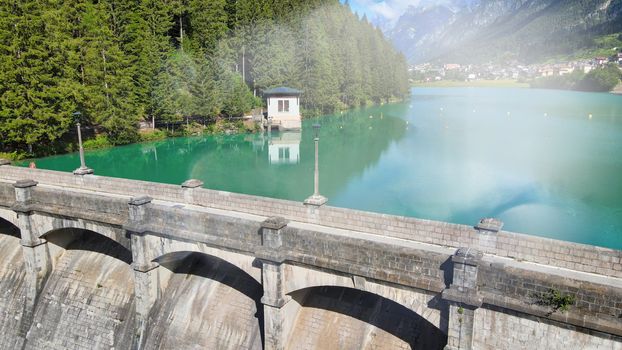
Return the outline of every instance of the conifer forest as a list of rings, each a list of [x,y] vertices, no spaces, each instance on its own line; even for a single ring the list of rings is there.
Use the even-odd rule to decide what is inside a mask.
[[[0,152],[20,151],[32,156],[56,153],[78,122],[118,145],[138,141],[140,121],[178,122],[190,117],[214,119],[238,117],[263,104],[262,91],[283,85],[302,90],[303,115],[308,116],[403,98],[409,91],[406,60],[367,19],[353,14],[348,5],[331,0],[0,0]]]

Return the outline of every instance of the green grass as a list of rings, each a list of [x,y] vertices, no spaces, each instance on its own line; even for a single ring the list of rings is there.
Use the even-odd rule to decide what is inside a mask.
[[[439,81],[427,82],[418,82],[413,84],[414,87],[502,87],[521,88],[525,88],[529,87],[529,83],[522,83],[515,80],[484,80],[464,81],[444,80]]]

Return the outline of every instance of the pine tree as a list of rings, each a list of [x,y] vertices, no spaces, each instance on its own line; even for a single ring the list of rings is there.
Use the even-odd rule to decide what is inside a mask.
[[[227,0],[211,0],[207,2],[198,0],[191,0],[188,5],[189,17],[192,39],[196,49],[203,50],[208,53],[213,52],[218,45],[218,42],[224,38],[228,30],[227,24],[228,16],[226,10]]]
[[[334,111],[338,103],[338,90],[337,77],[332,66],[330,45],[323,27],[322,17],[318,15],[309,18],[304,24],[304,31],[301,50],[302,54],[302,62],[298,65],[303,69],[300,75],[305,93],[305,107],[315,113],[325,113]]]
[[[155,112],[159,117],[158,119],[163,122],[173,122],[182,120],[183,116],[187,116],[192,113],[193,97],[191,85],[192,85],[192,80],[196,75],[195,65],[189,54],[181,50],[178,50],[171,54],[165,63],[162,70],[158,76],[158,84],[153,92]]]
[[[34,1],[24,0],[11,3],[2,2],[0,25],[0,130],[3,147],[26,150],[32,154],[36,154],[50,147],[50,145],[68,131],[72,123],[72,113],[75,108],[71,77],[64,63],[68,60],[64,45],[68,39],[66,27],[68,23],[64,22],[58,1]]]
[[[134,85],[135,101],[139,116],[150,117],[154,115],[153,92],[157,84],[156,78],[165,60],[173,49],[168,35],[173,25],[172,20],[172,9],[170,3],[158,1],[142,0],[137,2],[129,1],[121,2],[119,14],[122,23],[119,36],[120,46],[129,63],[129,74]]]
[[[116,35],[113,29],[119,29],[119,23],[115,22],[110,11],[110,4],[103,1],[96,4],[88,4],[82,21],[83,41],[83,55],[84,79],[83,83],[85,87],[84,102],[85,113],[93,123],[102,126],[113,144],[122,144],[135,141],[138,135],[136,126],[139,118],[137,103],[137,92],[134,87],[131,77],[131,63],[121,49]]]
[[[295,37],[297,35],[284,26],[273,26],[269,32],[257,46],[257,50],[251,62],[252,68],[252,73],[255,80],[256,87],[261,90],[265,90],[274,87],[284,85],[299,87],[299,83],[297,80],[297,59],[296,55],[297,49]]]

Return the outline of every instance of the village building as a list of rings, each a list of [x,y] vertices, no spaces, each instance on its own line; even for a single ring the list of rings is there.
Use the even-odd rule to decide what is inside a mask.
[[[583,67],[583,73],[587,74],[588,73],[593,69],[593,66],[590,64],[585,64]]]
[[[445,64],[444,67],[445,70],[451,70],[460,69],[462,65],[454,63],[448,63],[450,64]]]
[[[546,66],[548,67],[543,67],[539,69],[539,73],[540,73],[542,77],[546,77],[553,76],[555,72],[553,68],[554,67],[550,67]]]
[[[265,121],[270,127],[279,129],[280,130],[301,130],[300,99],[301,91],[287,87],[279,87],[264,91],[263,95],[267,100],[267,120]]]
[[[560,67],[559,68],[559,76],[569,74],[573,72],[575,68],[571,66],[562,66]]]

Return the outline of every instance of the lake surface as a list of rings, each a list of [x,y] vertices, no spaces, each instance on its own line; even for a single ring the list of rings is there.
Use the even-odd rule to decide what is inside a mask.
[[[329,205],[473,225],[482,217],[496,217],[504,221],[506,230],[582,243],[622,249],[622,97],[610,94],[526,89],[446,88],[415,88],[410,102],[373,107],[320,118],[320,192],[329,198]],[[158,142],[138,144],[86,153],[87,164],[101,175],[179,184],[190,178],[202,179],[208,188],[301,201],[313,192],[313,129],[314,120],[304,120],[302,133],[284,133],[176,138]],[[38,168],[71,171],[79,165],[78,154],[70,154],[36,160]]]

